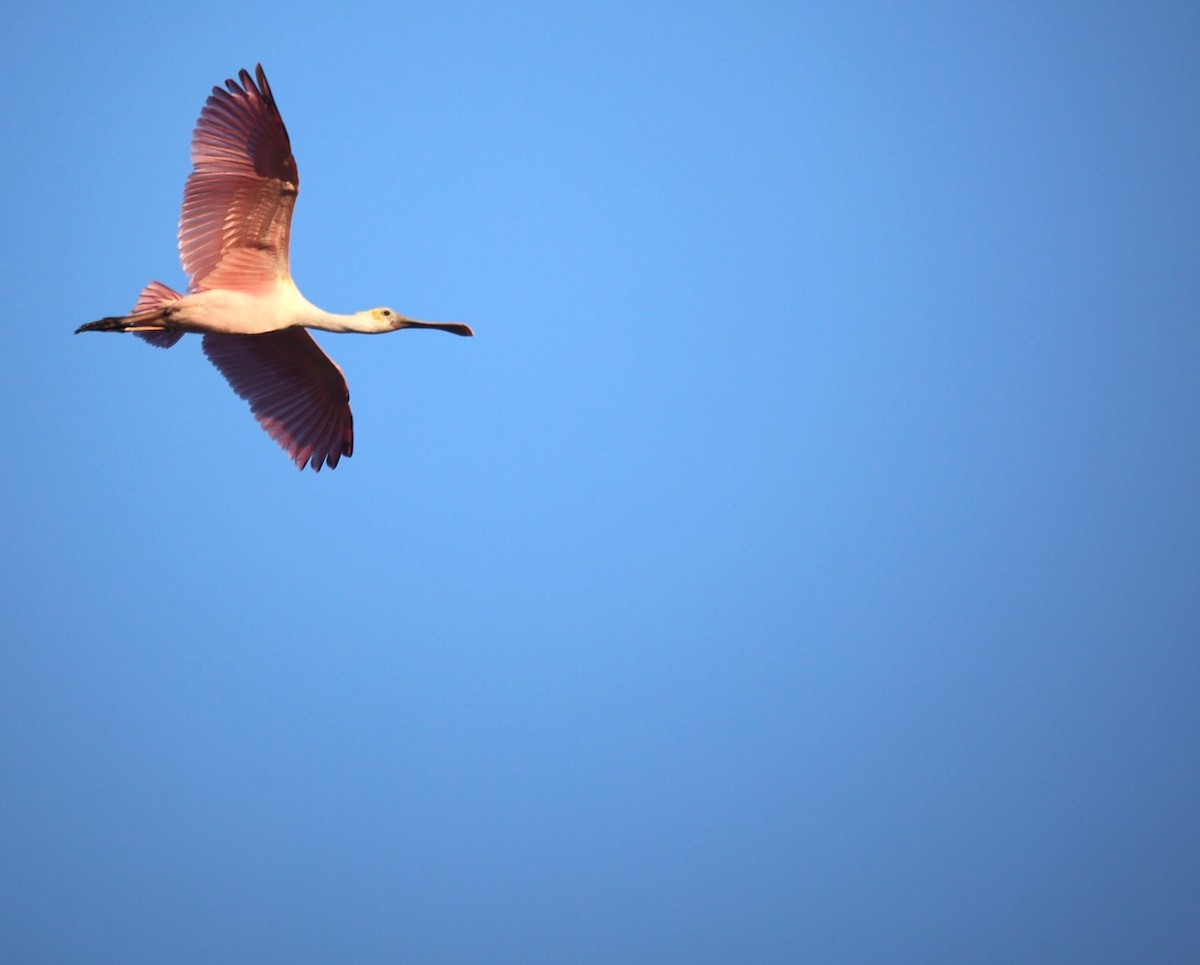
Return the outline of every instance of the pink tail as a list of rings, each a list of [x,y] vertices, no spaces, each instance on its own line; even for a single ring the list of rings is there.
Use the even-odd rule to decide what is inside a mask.
[[[151,281],[142,292],[131,314],[152,312],[161,307],[182,297],[180,293],[157,281]],[[134,333],[149,343],[160,348],[170,348],[185,334],[180,331],[164,330],[162,331],[140,331]]]

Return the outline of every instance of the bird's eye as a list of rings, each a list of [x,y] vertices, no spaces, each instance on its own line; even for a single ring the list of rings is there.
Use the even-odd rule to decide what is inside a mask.
[[[390,317],[392,313],[390,310],[383,310],[381,314],[385,317]]]

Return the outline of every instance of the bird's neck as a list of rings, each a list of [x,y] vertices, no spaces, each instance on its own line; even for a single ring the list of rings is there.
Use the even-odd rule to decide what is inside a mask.
[[[284,303],[281,313],[289,316],[294,320],[294,324],[314,329],[338,333],[369,331],[368,326],[372,320],[369,313],[340,314],[326,311],[313,304],[299,290],[289,277],[280,287],[278,296]]]
[[[315,309],[311,315],[306,317],[302,323],[307,327],[336,333],[361,332],[366,330],[364,320],[360,314],[338,314]]]

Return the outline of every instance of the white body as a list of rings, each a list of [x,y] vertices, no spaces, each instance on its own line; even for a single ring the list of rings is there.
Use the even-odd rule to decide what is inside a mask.
[[[247,292],[228,289],[211,289],[185,295],[172,304],[172,324],[184,330],[201,333],[246,334],[262,334],[299,326],[335,332],[370,331],[382,332],[393,330],[395,325],[364,326],[373,313],[369,311],[352,315],[339,315],[322,310],[307,300],[289,276],[261,292]]]

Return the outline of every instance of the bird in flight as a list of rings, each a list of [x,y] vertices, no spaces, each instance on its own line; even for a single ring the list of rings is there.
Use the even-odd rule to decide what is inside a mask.
[[[256,67],[256,80],[245,70],[211,92],[192,135],[192,171],[186,182],[179,232],[180,259],[191,284],[184,295],[155,280],[145,287],[131,314],[100,319],[75,330],[133,332],[157,347],[169,348],[188,332],[203,334],[203,351],[240,397],[248,401],[255,418],[301,468],[334,467],[353,452],[353,428],[347,383],[339,366],[321,350],[306,328],[337,332],[383,333],[405,328],[433,328],[464,336],[474,335],[466,324],[417,321],[388,308],[376,308],[345,315],[325,311],[310,303],[299,291],[289,271],[290,226],[300,181],[288,135],[261,64]]]

